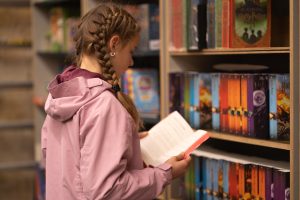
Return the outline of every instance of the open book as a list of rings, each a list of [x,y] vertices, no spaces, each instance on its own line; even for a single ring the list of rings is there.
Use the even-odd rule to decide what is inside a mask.
[[[203,130],[194,131],[181,115],[176,111],[174,111],[149,130],[149,134],[145,138],[141,139],[141,147],[142,155],[144,162],[148,165],[157,166],[163,163],[171,157],[180,154],[181,152],[185,152],[185,156],[187,156],[205,141],[210,137],[207,132]]]

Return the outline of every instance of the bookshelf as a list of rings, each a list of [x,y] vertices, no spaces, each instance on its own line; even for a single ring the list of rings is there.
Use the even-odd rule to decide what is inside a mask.
[[[56,74],[63,70],[64,67],[70,64],[70,58],[72,53],[68,49],[66,43],[68,39],[66,33],[58,48],[51,43],[51,34],[51,17],[54,15],[55,9],[62,9],[62,16],[60,16],[67,28],[66,21],[70,18],[80,17],[81,13],[81,4],[80,0],[31,0],[30,4],[32,9],[32,16],[33,60],[34,84],[33,104],[35,104],[34,113],[35,141],[35,157],[36,161],[40,161],[41,156],[40,143],[40,132],[45,116],[43,108],[43,103],[46,99],[48,93],[47,88],[48,83],[53,79]]]
[[[205,72],[211,72],[215,71],[211,66],[221,63],[237,63],[258,64],[270,66],[267,72],[285,73],[289,73],[290,79],[290,121],[291,125],[290,134],[290,142],[256,139],[222,133],[209,130],[212,143],[216,142],[221,145],[229,146],[236,143],[241,148],[246,148],[250,145],[253,149],[257,148],[272,155],[270,157],[282,154],[283,159],[289,163],[290,167],[290,199],[299,199],[299,184],[300,178],[299,141],[299,47],[299,2],[296,0],[283,1],[274,0],[272,3],[272,15],[282,17],[288,19],[289,23],[282,27],[280,34],[283,34],[286,41],[271,41],[271,47],[265,48],[227,48],[205,49],[198,51],[179,51],[169,50],[170,42],[171,27],[170,22],[171,8],[170,10],[169,1],[160,1],[160,39],[161,37],[160,65],[165,67],[160,68],[161,84],[161,118],[165,117],[169,112],[169,72],[176,72],[192,71]],[[176,195],[172,194],[178,190],[178,185],[174,184],[167,191],[167,199],[177,199]],[[280,29],[273,24],[274,28],[270,38],[279,38],[273,35],[274,31]],[[280,12],[280,6],[285,11]]]
[[[1,33],[0,40],[0,107],[1,111],[0,116],[0,180],[1,184],[0,189],[0,199],[32,199],[34,187],[34,168],[35,164],[34,157],[34,136],[33,113],[33,107],[31,103],[31,99],[33,90],[32,62],[31,27],[31,21],[30,2],[27,0],[19,0],[7,1],[0,1],[0,15],[1,19],[0,31]]]

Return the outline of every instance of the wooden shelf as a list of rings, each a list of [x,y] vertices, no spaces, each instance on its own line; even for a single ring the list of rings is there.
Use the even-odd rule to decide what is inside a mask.
[[[189,51],[191,52],[185,51],[171,51],[170,54],[172,56],[192,56],[211,55],[234,55],[253,54],[289,54],[290,52],[290,48],[288,47],[270,47],[268,48],[241,48],[217,49],[204,49],[200,51]]]
[[[38,7],[48,8],[57,6],[62,6],[67,5],[74,6],[78,7],[76,6],[80,5],[80,0],[35,0],[33,4]]]
[[[30,81],[24,81],[20,82],[3,82],[1,83],[0,81],[0,89],[15,88],[23,87],[24,88],[31,88],[33,85],[34,84]]]
[[[32,169],[36,167],[37,166],[37,162],[35,161],[22,161],[22,162],[6,163],[0,163],[0,170],[10,170],[27,169]]]
[[[27,121],[5,121],[7,122],[3,121],[0,121],[0,129],[18,128],[33,128],[34,126],[33,121],[29,120]]]
[[[149,51],[145,52],[134,52],[133,57],[154,57],[159,56],[159,51]]]
[[[247,137],[239,136],[228,134],[215,132],[213,131],[209,131],[209,135],[211,138],[229,141],[241,143],[250,144],[260,146],[273,148],[285,150],[290,150],[290,145],[288,142],[282,141],[269,140],[252,138]]]
[[[30,6],[30,1],[28,0],[0,0],[0,7],[26,7]]]

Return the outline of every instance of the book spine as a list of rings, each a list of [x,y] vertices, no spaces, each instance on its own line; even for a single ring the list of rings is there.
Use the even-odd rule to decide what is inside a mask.
[[[212,75],[212,124],[213,130],[219,131],[220,129],[220,104],[219,97],[220,79],[220,75],[219,73],[215,73],[213,74]]]
[[[248,130],[250,138],[255,136],[254,127],[254,119],[253,115],[254,111],[253,99],[254,85],[254,76],[253,74],[249,74],[247,79],[248,85],[247,89],[248,93],[247,98],[248,106],[247,104],[248,116]]]
[[[198,49],[208,48],[207,47],[207,0],[201,0],[199,1],[198,10],[198,27],[197,27],[199,35],[198,38]]]
[[[188,8],[187,11],[187,18],[188,18],[187,22],[188,26],[187,30],[188,42],[188,50],[198,50],[199,33],[198,32],[198,10],[199,0],[188,0],[187,3]]]
[[[269,117],[270,115],[270,122],[269,120],[270,126],[270,131],[269,135],[271,139],[277,139],[277,94],[276,89],[277,91],[276,82],[276,75],[274,74],[270,74],[269,77],[269,108],[270,112]]]
[[[262,199],[266,199],[266,189],[265,191],[266,184],[266,180],[265,167],[261,166],[259,166],[258,171],[259,169],[258,180],[258,186],[259,184],[258,190],[259,198]]]
[[[277,90],[276,88],[277,94],[277,122],[277,131],[278,139],[283,140],[289,140],[290,138],[290,88],[289,74],[278,74],[277,77]]]
[[[247,107],[248,102],[247,95],[248,92],[247,87],[247,75],[243,74],[241,76],[241,109],[241,125],[242,123],[241,131],[242,135],[247,136],[249,134],[248,131],[248,112]]]
[[[268,81],[268,76],[264,74],[257,74],[259,75],[255,75],[254,85],[253,100],[254,107],[254,111],[253,115],[254,121],[255,134],[257,138],[268,138],[269,136],[269,105],[268,107],[269,99],[269,93],[268,88],[269,90]]]

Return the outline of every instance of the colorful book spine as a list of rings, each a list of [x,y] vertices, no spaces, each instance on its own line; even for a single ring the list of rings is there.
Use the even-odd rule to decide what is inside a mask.
[[[247,79],[248,79],[246,74],[242,74],[241,77],[241,112],[241,134],[245,136],[247,136],[249,135],[248,126],[248,100],[247,96],[248,92],[248,83]]]
[[[221,30],[222,36],[222,47],[225,48],[229,48],[229,31],[227,30],[230,30],[230,0],[223,0],[222,4],[222,32]]]
[[[221,74],[220,83],[220,91],[219,89],[220,96],[219,94],[220,102],[220,127],[222,132],[228,132],[229,130],[228,113],[228,75],[224,73]]]
[[[215,48],[215,0],[207,0],[207,39],[207,48]]]
[[[228,89],[227,93],[228,99],[228,118],[229,132],[233,134],[235,134],[235,98],[236,100],[235,91],[234,74],[228,74]]]
[[[184,75],[184,118],[188,121],[186,122],[190,122],[190,84],[191,74],[192,76],[191,72],[185,72]]]
[[[222,20],[223,0],[215,0],[215,29],[214,27],[215,33],[215,48],[222,48]]]
[[[241,82],[240,75],[238,74],[233,74],[233,89],[232,87],[233,95],[233,108],[234,112],[233,127],[233,133],[236,134],[240,134],[241,132],[241,109],[240,111],[241,103]]]
[[[199,95],[200,119],[200,128],[203,129],[211,129],[212,127],[212,106],[211,87],[211,74],[207,73],[201,73],[199,74],[200,78]]]
[[[159,31],[159,6],[155,4],[149,4],[149,50],[159,50],[160,46]]]
[[[199,91],[200,77],[198,73],[195,73],[191,75],[190,82],[190,123],[193,128],[198,129],[200,128],[200,122],[199,103]]]
[[[199,49],[198,44],[199,39],[198,24],[198,7],[200,0],[188,0],[187,3],[187,8],[188,6],[187,13],[188,22],[187,20],[188,27],[187,27],[188,45],[188,50],[197,50]]]
[[[202,182],[201,171],[199,170],[203,170],[199,167],[201,167],[201,164],[202,158],[197,156],[195,157],[194,158],[194,172],[195,178],[194,176],[195,182],[195,198],[196,200],[200,200],[201,198],[201,191],[202,193],[201,188]]]
[[[229,199],[229,186],[231,183],[229,182],[230,166],[230,162],[224,160],[223,163],[223,191],[221,195],[222,199],[226,200]]]
[[[261,166],[259,166],[258,169],[258,189],[259,199],[266,199],[266,173],[265,174],[266,170],[265,167]]]
[[[269,92],[270,96],[269,100],[270,118],[270,138],[272,139],[289,140],[290,132],[290,105],[289,74],[269,74]]]
[[[268,79],[268,75],[264,74],[253,74],[249,76],[248,83],[248,108],[249,118],[248,122],[250,135],[251,136],[259,138],[268,138],[269,136],[269,109],[268,102],[269,104]]]
[[[212,76],[212,112],[212,126],[213,130],[219,131],[220,129],[220,100],[219,96],[220,90],[219,92],[220,84],[220,73],[213,73]]]

